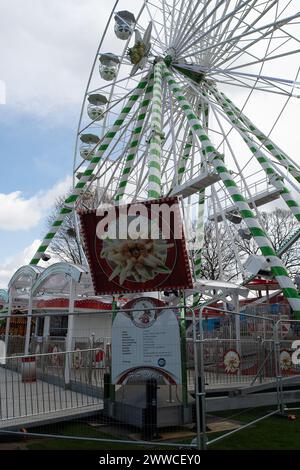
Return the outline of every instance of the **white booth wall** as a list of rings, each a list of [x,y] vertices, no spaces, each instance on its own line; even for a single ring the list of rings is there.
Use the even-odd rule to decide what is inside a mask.
[[[111,325],[112,321],[111,312],[106,313],[74,315],[73,343],[72,346],[75,347],[75,341],[87,340],[93,335],[95,341],[102,340],[106,342],[111,338]]]

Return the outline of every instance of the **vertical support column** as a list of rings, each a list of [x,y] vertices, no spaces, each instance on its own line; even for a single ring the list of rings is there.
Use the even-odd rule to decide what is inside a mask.
[[[162,62],[157,62],[154,68],[154,79],[153,96],[151,122],[151,130],[149,154],[149,164],[148,187],[148,195],[149,199],[158,199],[161,195],[161,148],[163,136],[162,133]]]
[[[74,311],[76,292],[76,285],[75,280],[71,277],[70,284],[70,294],[68,316],[68,330],[66,340],[65,368],[65,385],[70,385],[70,375],[72,364],[72,353],[69,351],[72,351],[72,346],[74,326]]]
[[[31,333],[32,315],[32,305],[33,301],[32,294],[32,281],[31,284],[30,292],[29,296],[28,309],[27,317],[26,330],[25,341],[24,354],[27,355],[29,354],[30,337]]]
[[[40,318],[36,318],[35,324],[35,328],[34,335],[36,337],[38,336],[37,332],[38,334],[38,330],[39,322]]]
[[[193,335],[194,357],[195,385],[196,416],[197,436],[197,448],[203,450],[207,449],[206,428],[206,400],[205,379],[205,375],[203,345],[204,336],[203,333],[203,310],[204,306],[200,306],[198,315],[199,333],[197,327],[197,318],[195,314],[195,309],[192,309],[193,319]]]
[[[8,354],[8,347],[9,337],[10,323],[12,311],[12,286],[9,290],[8,309],[6,322],[5,337],[5,351],[6,357]]]
[[[278,282],[282,290],[283,294],[288,301],[297,318],[300,319],[300,298],[297,290],[290,278],[285,266],[277,255],[267,235],[252,211],[249,205],[226,167],[222,157],[216,150],[204,130],[199,120],[193,111],[183,92],[174,79],[171,73],[164,64],[164,74],[172,91],[176,97],[181,108],[186,115],[191,128],[200,141],[202,145],[203,152],[207,159],[213,166],[215,170],[220,176],[233,202],[239,211],[257,244],[262,254],[268,262],[272,273]]]
[[[204,241],[204,220],[205,198],[205,187],[199,191],[198,212],[197,216],[196,239],[196,249],[194,257],[194,265],[195,277],[197,281],[201,277],[201,273],[202,253]],[[209,107],[207,103],[202,99],[199,107],[202,115],[202,120],[204,128],[208,132],[209,114]],[[193,306],[198,306],[200,298],[200,294],[198,293],[193,295]],[[203,168],[203,155],[202,157],[202,170]],[[193,135],[192,131],[189,132]]]
[[[205,189],[199,191],[198,214],[197,220],[196,235],[196,244],[197,248],[195,252],[194,259],[194,267],[195,279],[198,280],[201,276],[201,271],[202,253],[204,241],[204,219]],[[193,295],[193,306],[198,306],[200,298],[200,294],[198,293]]]
[[[113,297],[112,308],[112,329],[113,327],[113,323],[115,318],[117,314],[118,309],[116,300]],[[110,397],[111,401],[114,401],[115,399],[115,385],[111,383],[111,376],[112,378],[111,371],[111,365],[113,364],[110,364]],[[111,356],[111,360],[112,362],[112,358]]]
[[[277,402],[278,409],[281,415],[284,415],[285,406],[284,401],[284,397],[282,381],[282,373],[280,361],[280,337],[279,332],[280,324],[280,320],[275,323],[274,328],[274,355],[276,379]]]
[[[180,322],[180,328],[181,350],[181,359],[182,365],[181,363],[182,381],[182,401],[184,407],[188,404],[188,396],[187,373],[187,369],[186,365],[187,361],[186,340],[186,323],[185,319],[186,313],[186,307],[184,291],[182,291],[181,295]]]
[[[50,323],[51,319],[50,315],[46,315],[44,318],[43,335],[43,339],[42,348],[43,348],[41,352],[43,352],[46,350],[45,347],[47,343],[47,340],[49,336],[50,332]]]
[[[157,381],[154,379],[148,379],[145,384],[146,406],[144,410],[143,416],[142,437],[143,440],[151,441],[153,438],[157,437]]]
[[[235,315],[235,330],[236,346],[236,350],[241,358],[241,333],[240,324],[241,326],[240,318],[240,314],[239,295],[237,294],[234,295]],[[239,372],[240,374],[240,370],[239,368]]]
[[[199,191],[198,212],[196,232],[196,245],[197,249],[196,250],[194,263],[195,267],[195,275],[196,279],[199,279],[201,272],[201,255],[203,247],[204,239],[204,212],[205,194],[205,190]]]
[[[43,336],[45,339],[48,335],[49,337],[50,323],[50,316],[48,315],[46,317],[45,315],[44,321]]]

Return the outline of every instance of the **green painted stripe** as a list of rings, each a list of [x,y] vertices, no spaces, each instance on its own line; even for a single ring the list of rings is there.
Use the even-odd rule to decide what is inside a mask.
[[[154,175],[149,175],[149,182],[153,182],[160,186],[161,181],[160,178]]]
[[[160,198],[160,193],[152,189],[149,189],[148,191],[148,195],[150,199],[156,199]]]

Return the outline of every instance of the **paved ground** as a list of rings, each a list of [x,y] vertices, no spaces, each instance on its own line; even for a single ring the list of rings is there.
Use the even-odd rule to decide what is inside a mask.
[[[244,388],[249,387],[254,381],[254,385],[265,384],[272,382],[276,379],[273,377],[264,378],[262,381],[254,375],[249,375],[227,374],[224,371],[223,373],[205,372],[205,379],[206,389],[210,391],[212,390]],[[194,388],[194,371],[189,369],[188,374],[188,387],[191,392]]]
[[[103,408],[103,402],[101,398],[93,396],[80,392],[71,391],[60,386],[51,384],[44,380],[40,380],[30,383],[22,383],[21,373],[0,367],[0,430],[9,427],[25,427],[30,424],[51,422],[93,413]],[[208,373],[205,378],[207,391],[228,391],[231,389],[241,389],[249,387],[254,376],[244,376]],[[188,378],[188,387],[190,392],[194,392],[194,375],[193,371],[189,371]],[[93,380],[88,380],[85,374],[74,378],[77,383],[91,383],[97,387]],[[272,379],[267,379],[262,383],[266,384]],[[259,381],[255,381],[255,385],[259,385]]]
[[[65,389],[59,386],[50,384],[48,382],[40,380],[30,383],[23,383],[21,379],[21,375],[17,372],[0,368],[0,429],[8,426],[25,424],[30,422],[41,422],[50,419],[77,416],[83,413],[99,410],[103,407],[103,401],[99,398]]]

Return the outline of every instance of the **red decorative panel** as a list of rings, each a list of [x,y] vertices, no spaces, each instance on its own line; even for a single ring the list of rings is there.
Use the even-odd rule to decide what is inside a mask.
[[[121,206],[112,206],[101,213],[94,211],[79,211],[86,252],[90,266],[95,291],[96,295],[105,294],[114,294],[130,292],[142,292],[189,288],[193,286],[178,199],[173,197]],[[109,234],[109,239],[105,239],[104,233]],[[137,231],[141,236],[136,238]]]

